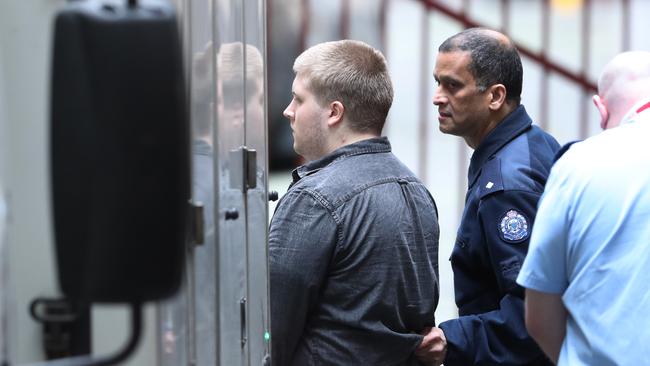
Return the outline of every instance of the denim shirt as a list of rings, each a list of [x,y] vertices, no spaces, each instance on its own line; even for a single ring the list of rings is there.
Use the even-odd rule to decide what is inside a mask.
[[[425,186],[391,152],[387,138],[373,138],[345,146],[320,159],[298,168],[293,173],[293,182],[277,207],[271,223],[269,241],[271,296],[271,333],[273,365],[417,365],[412,352],[423,339],[419,334],[425,327],[434,325],[434,313],[438,300],[438,250],[439,230],[436,206]]]

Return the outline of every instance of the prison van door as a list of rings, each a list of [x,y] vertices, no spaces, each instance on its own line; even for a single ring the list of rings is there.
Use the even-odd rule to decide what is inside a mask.
[[[158,354],[161,365],[262,365],[269,362],[270,351],[267,249],[268,207],[267,179],[265,14],[266,4],[265,0],[216,0],[212,1],[174,0],[181,20],[189,98],[189,110],[192,126],[192,173],[193,237],[186,251],[187,266],[182,291],[174,299],[158,304]]]

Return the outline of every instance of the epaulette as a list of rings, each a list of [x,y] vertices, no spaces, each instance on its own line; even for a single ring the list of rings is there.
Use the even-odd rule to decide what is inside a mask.
[[[501,171],[501,162],[499,158],[493,157],[484,164],[479,181],[480,186],[479,189],[479,195],[480,199],[491,194],[504,190],[503,181]]]

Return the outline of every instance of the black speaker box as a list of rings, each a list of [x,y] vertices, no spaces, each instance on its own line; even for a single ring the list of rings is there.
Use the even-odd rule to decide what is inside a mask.
[[[51,168],[55,240],[60,286],[66,296],[92,302],[140,302],[168,297],[178,289],[182,278],[184,249],[188,225],[188,202],[190,198],[189,145],[189,122],[186,117],[182,59],[178,25],[173,7],[164,2],[140,1],[136,6],[88,0],[70,3],[56,15],[52,67],[51,100]]]

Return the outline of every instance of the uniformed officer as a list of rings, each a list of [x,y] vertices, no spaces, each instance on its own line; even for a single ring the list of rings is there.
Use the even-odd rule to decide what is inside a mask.
[[[468,173],[468,188],[464,210],[451,260],[454,273],[455,297],[460,317],[442,323],[427,334],[416,352],[421,361],[431,365],[443,363],[447,366],[462,365],[546,365],[550,363],[526,331],[524,323],[524,291],[515,281],[527,251],[538,200],[543,190],[558,144],[554,138],[534,125],[520,101],[522,85],[522,67],[520,58],[514,44],[503,34],[488,29],[475,28],[464,31],[446,40],[439,48],[434,74],[438,86],[432,102],[438,107],[439,128],[443,133],[461,136],[474,151]]]

